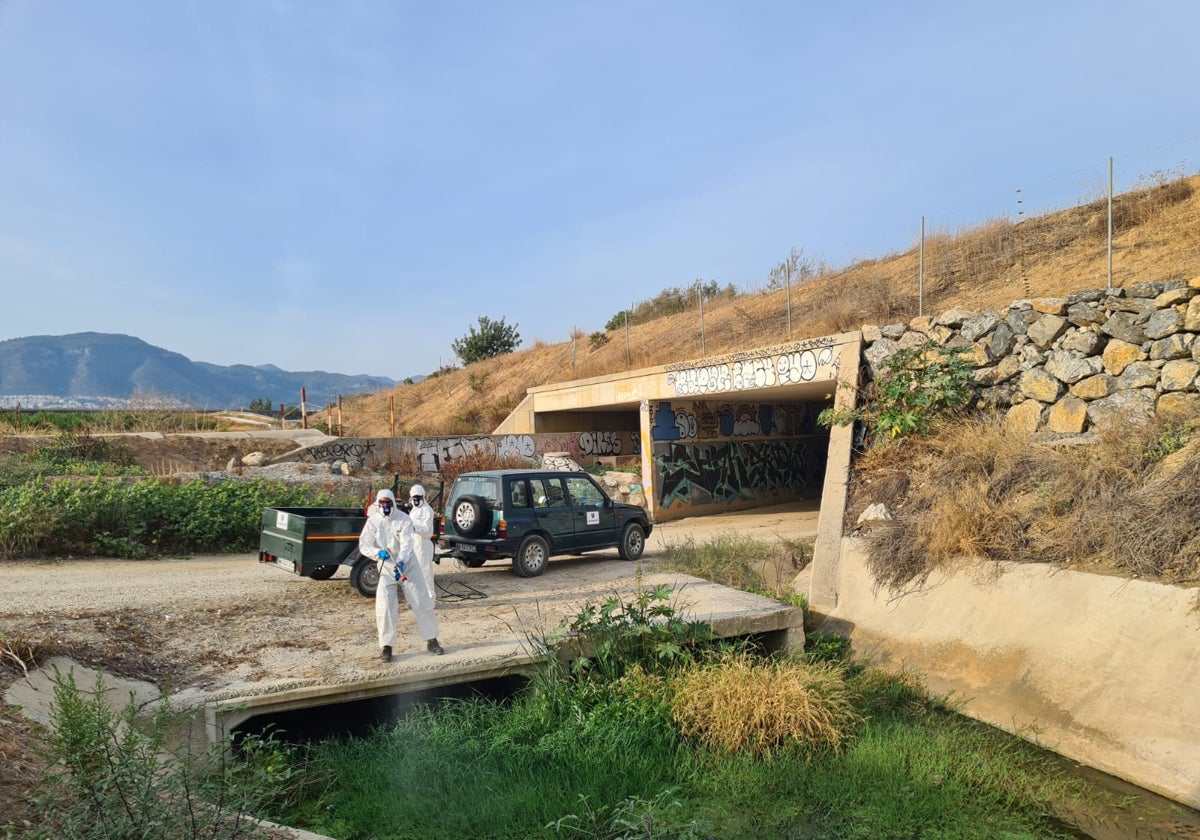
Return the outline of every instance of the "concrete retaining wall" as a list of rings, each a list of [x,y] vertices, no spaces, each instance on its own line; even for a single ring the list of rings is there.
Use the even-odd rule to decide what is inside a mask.
[[[1058,753],[1194,807],[1200,805],[1200,592],[1165,585],[1052,569],[1036,564],[972,563],[950,574],[934,573],[924,585],[900,595],[876,588],[865,563],[865,553],[857,539],[845,538],[838,567],[837,602],[823,617],[821,629],[850,635],[855,650],[887,669],[907,667],[924,674],[931,689],[964,700],[964,713],[1034,741]]]

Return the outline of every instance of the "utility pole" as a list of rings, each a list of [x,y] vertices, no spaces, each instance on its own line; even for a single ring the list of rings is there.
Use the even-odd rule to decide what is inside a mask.
[[[786,291],[787,313],[787,330],[789,342],[792,337],[792,310],[790,289],[791,267],[792,258],[790,251],[788,258],[785,262],[785,279]]]
[[[631,365],[629,320],[629,308],[625,312],[625,323],[626,353],[627,367]]]
[[[1107,288],[1112,289],[1113,272],[1112,257],[1113,225],[1113,159],[1111,155],[1108,160],[1108,197],[1107,220]]]
[[[918,316],[923,316],[923,292],[924,270],[925,221],[925,217],[921,216],[920,233],[919,266],[918,301]]]

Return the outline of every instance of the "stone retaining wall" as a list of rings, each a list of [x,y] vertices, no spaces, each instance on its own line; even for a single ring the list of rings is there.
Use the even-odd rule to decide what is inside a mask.
[[[1006,412],[1009,423],[1030,433],[1077,434],[1109,424],[1118,418],[1187,416],[1200,406],[1200,280],[1142,283],[1128,287],[1077,292],[1065,298],[1015,301],[1002,311],[952,309],[935,317],[918,317],[906,324],[863,327],[864,357],[870,374],[899,349],[920,346],[931,339],[948,347],[964,348],[975,367],[973,378],[981,403]]]

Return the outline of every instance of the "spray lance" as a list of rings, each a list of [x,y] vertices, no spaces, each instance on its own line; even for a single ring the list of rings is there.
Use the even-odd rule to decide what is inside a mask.
[[[404,571],[405,562],[395,559],[393,576],[395,580],[402,583],[408,581]],[[379,551],[379,560],[384,561],[393,558],[386,548]]]

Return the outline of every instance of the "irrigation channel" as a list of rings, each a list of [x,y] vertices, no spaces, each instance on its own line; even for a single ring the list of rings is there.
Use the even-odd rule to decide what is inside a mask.
[[[233,729],[235,735],[277,732],[290,742],[301,744],[339,738],[368,736],[374,728],[399,721],[415,708],[450,700],[477,698],[504,703],[509,701],[528,685],[526,676],[514,675],[491,678],[320,706],[313,706],[252,717]],[[1063,812],[1069,814],[1069,823],[1060,823],[1060,830],[1085,840],[1200,840],[1200,812],[1115,777],[1077,763],[1046,750],[1043,756],[1068,775],[1082,779],[1112,796],[1117,805],[1098,811],[1091,805],[1088,810],[1073,808],[1070,801],[1057,803]],[[759,639],[772,648],[773,639]]]

